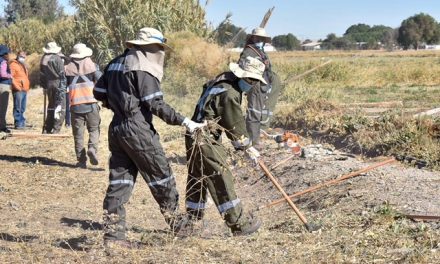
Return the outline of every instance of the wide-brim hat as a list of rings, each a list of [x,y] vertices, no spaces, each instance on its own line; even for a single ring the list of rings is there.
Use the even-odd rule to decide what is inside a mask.
[[[247,37],[248,39],[253,36],[255,36],[259,37],[263,39],[265,43],[271,43],[271,41],[272,41],[270,36],[268,36],[264,28],[258,27],[254,29],[253,29],[251,33],[247,35]]]
[[[49,42],[49,44],[48,42],[44,48],[43,47],[43,52],[49,54],[56,54],[60,52],[62,48],[58,46],[56,42]]]
[[[93,55],[93,51],[84,44],[82,43],[78,43],[73,47],[73,51],[70,57],[75,59],[79,59],[92,56]]]
[[[157,44],[163,47],[168,50],[172,50],[171,47],[166,44],[166,39],[160,31],[156,29],[147,27],[140,29],[140,30],[137,35],[136,39],[126,41],[126,46],[129,47],[132,45],[136,45],[141,46],[148,45]]]
[[[245,60],[240,60],[240,64],[234,63],[230,63],[229,65],[229,69],[239,78],[249,78],[256,79],[264,83],[265,84],[267,84],[266,80],[263,77],[264,72],[265,68],[265,64],[259,60],[255,58],[249,56],[244,59]]]

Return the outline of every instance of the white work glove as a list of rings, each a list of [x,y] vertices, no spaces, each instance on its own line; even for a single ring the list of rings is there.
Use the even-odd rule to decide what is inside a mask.
[[[57,121],[58,120],[61,118],[61,113],[62,109],[61,105],[59,105],[55,108],[54,113],[54,117]]]
[[[204,123],[198,123],[193,121],[188,118],[185,118],[182,124],[184,126],[185,126],[190,133],[194,133],[196,130],[201,128],[207,125],[207,124],[206,120]]]
[[[258,150],[253,147],[248,147],[250,148],[246,149],[246,156],[256,164],[258,164],[258,159],[260,156],[260,154]]]

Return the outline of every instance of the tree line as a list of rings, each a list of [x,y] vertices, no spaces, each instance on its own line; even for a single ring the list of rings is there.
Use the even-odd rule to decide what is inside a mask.
[[[391,49],[400,47],[404,49],[417,49],[426,44],[436,44],[440,42],[440,24],[430,15],[423,13],[419,13],[402,21],[400,27],[394,28],[382,25],[371,26],[366,24],[360,23],[349,27],[341,37],[333,33],[328,34],[326,38],[318,40],[321,44],[321,48],[326,49],[377,49],[382,48]],[[235,46],[243,47],[245,41],[246,35],[241,28],[229,23],[221,23],[218,28],[217,42],[222,45],[228,43],[235,35]],[[302,42],[293,33],[282,35],[273,36],[272,42],[273,46],[279,50],[297,50],[301,49],[301,44],[313,42],[308,39]]]
[[[341,37],[331,32],[325,39],[318,40],[322,49],[375,49],[384,48],[391,49],[399,47],[406,49],[412,48],[417,49],[426,44],[436,44],[440,42],[440,24],[430,15],[423,13],[419,13],[402,21],[400,27],[394,28],[382,25],[372,26],[360,23],[349,27]],[[36,31],[36,29],[52,28],[61,21],[66,24],[65,20],[69,18],[64,12],[62,7],[57,0],[6,0],[6,5],[4,9],[4,17],[0,17],[3,35],[2,39],[15,38],[11,34],[23,27],[22,33]],[[201,11],[197,8],[185,6],[184,12],[197,11],[194,21],[183,21],[188,24],[184,27],[191,30],[195,27],[198,31],[202,30],[209,37],[221,45],[244,47],[247,35],[244,29],[233,24],[230,20],[231,14],[227,15],[226,19],[216,28],[209,33]],[[300,41],[293,33],[282,35],[273,36],[272,43],[278,50],[300,50],[302,45],[313,41],[310,40]],[[100,0],[84,1],[75,0],[71,2],[79,10],[75,17],[83,20],[89,17],[88,12],[92,11],[100,17],[99,10],[86,10],[86,3],[94,2],[93,6],[105,6],[105,1]],[[58,30],[51,30],[45,38],[62,39],[71,38],[73,24],[80,25],[80,21],[73,22],[73,18],[70,18],[72,22],[68,31],[71,36],[64,36],[68,34],[60,29],[61,36],[57,36]],[[134,0],[132,5],[147,5],[153,8],[149,0]],[[160,7],[160,3],[173,2],[169,0],[165,0],[155,4]],[[37,39],[43,37],[40,33],[33,37]],[[13,29],[8,32],[5,28]],[[26,40],[32,40],[32,38],[26,38]],[[125,12],[130,10],[121,10]]]

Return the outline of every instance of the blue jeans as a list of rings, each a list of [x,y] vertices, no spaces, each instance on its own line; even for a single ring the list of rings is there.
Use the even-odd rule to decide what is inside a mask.
[[[16,128],[20,128],[25,127],[26,123],[26,120],[24,116],[24,113],[26,109],[27,97],[27,92],[24,92],[20,91],[18,92],[13,92],[13,108],[14,124]]]
[[[71,120],[70,103],[70,95],[67,91],[66,96],[66,108],[65,125],[67,126],[71,126]]]

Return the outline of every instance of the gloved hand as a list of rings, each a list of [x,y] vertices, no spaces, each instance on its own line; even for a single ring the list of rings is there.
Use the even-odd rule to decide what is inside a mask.
[[[246,156],[250,159],[256,164],[258,163],[258,159],[260,156],[260,154],[258,150],[253,147],[250,147],[246,149]]]
[[[198,123],[193,121],[188,118],[185,118],[182,124],[184,126],[185,126],[190,133],[194,133],[196,130],[201,128],[207,125],[207,124],[206,120],[204,123]]]
[[[54,117],[57,121],[58,120],[61,118],[61,113],[62,109],[61,105],[59,105],[55,108],[54,113]]]

